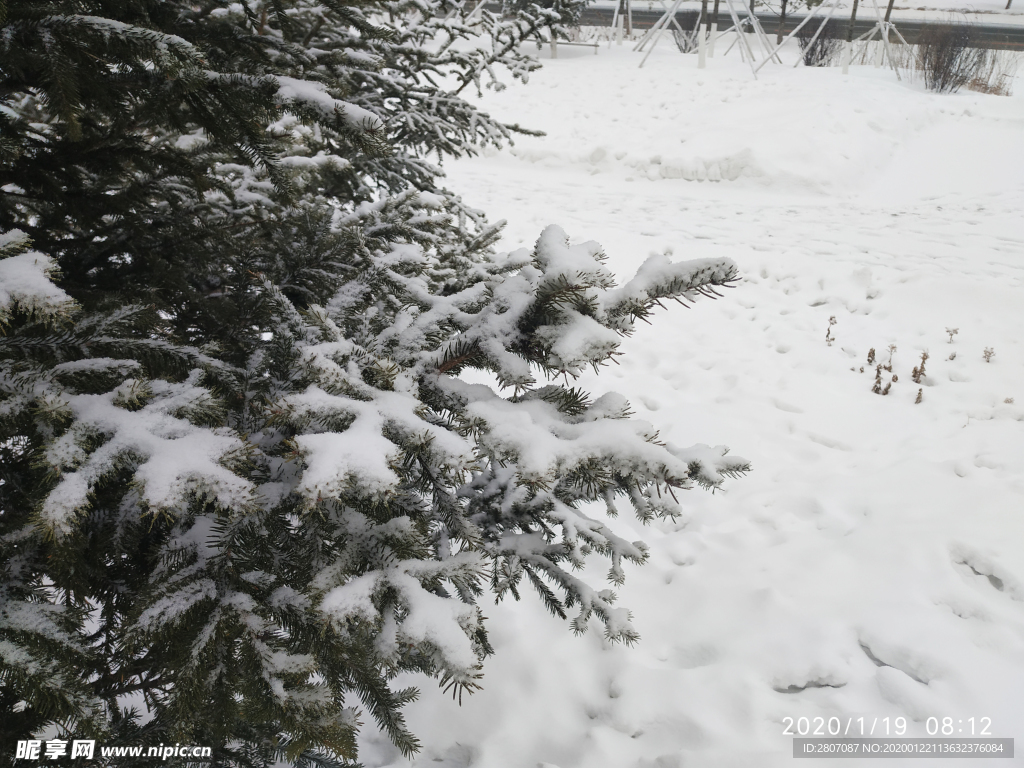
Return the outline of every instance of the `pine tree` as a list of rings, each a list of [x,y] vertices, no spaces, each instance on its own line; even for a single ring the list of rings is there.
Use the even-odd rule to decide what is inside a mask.
[[[570,380],[615,358],[622,338],[667,298],[687,301],[736,279],[732,262],[648,260],[634,278],[617,288],[596,243],[572,244],[556,226],[544,230],[532,251],[494,252],[500,229],[441,186],[438,161],[509,139],[520,127],[496,122],[459,96],[467,86],[493,85],[498,65],[524,81],[536,64],[517,50],[549,17],[535,9],[506,20],[485,12],[472,27],[449,2],[183,3],[152,0],[16,1],[0,7],[0,328],[0,718],[5,744],[49,725],[108,742],[210,744],[220,765],[332,765],[355,760],[355,735],[363,722],[382,728],[407,755],[419,747],[400,711],[418,693],[392,684],[400,672],[422,672],[456,695],[478,688],[489,646],[481,608],[485,592],[518,598],[524,579],[581,633],[595,617],[610,639],[631,642],[638,636],[611,590],[592,587],[573,573],[589,553],[609,558],[613,585],[624,579],[623,562],[644,562],[646,547],[614,536],[587,502],[629,507],[644,520],[679,514],[676,489],[716,486],[748,467],[721,448],[669,449],[617,394],[591,398]],[[458,374],[471,369],[491,372],[501,388],[467,384]]]
[[[539,27],[546,29],[551,40],[557,37],[570,41],[571,29],[579,27],[581,18],[589,0],[503,0],[502,5],[504,13],[509,16],[529,16],[540,21]],[[535,35],[539,45],[541,36]]]

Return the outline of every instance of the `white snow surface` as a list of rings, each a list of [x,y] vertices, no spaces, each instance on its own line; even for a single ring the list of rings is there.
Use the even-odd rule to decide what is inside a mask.
[[[607,644],[598,627],[578,638],[528,593],[522,602],[483,603],[496,653],[484,666],[483,690],[456,703],[421,678],[422,697],[406,711],[425,748],[408,761],[367,725],[359,757],[368,766],[619,768],[824,766],[834,761],[794,760],[784,718],[831,718],[884,735],[883,718],[907,718],[907,736],[924,736],[927,717],[951,717],[956,729],[991,717],[991,736],[1024,738],[1024,205],[1024,99],[969,92],[939,97],[873,66],[816,70],[766,66],[756,82],[735,54],[711,59],[705,71],[664,40],[641,70],[629,47],[564,48],[523,86],[484,95],[482,105],[496,117],[548,132],[518,140],[515,147],[446,165],[451,189],[508,223],[503,248],[532,245],[545,225],[559,223],[576,243],[598,241],[609,256],[608,266],[624,283],[652,254],[670,254],[674,260],[731,257],[744,279],[720,301],[701,299],[689,310],[673,304],[623,344],[620,364],[581,381],[593,394],[616,390],[673,445],[725,444],[752,461],[753,473],[728,482],[725,493],[687,492],[682,519],[643,526],[625,514],[607,522],[618,535],[650,545],[649,564],[629,567],[618,605],[629,607],[643,639],[633,648]],[[869,348],[886,364],[891,344],[894,382],[887,397],[873,393]],[[1024,765],[1023,756],[997,762],[964,759],[959,765]],[[924,350],[930,354],[920,385],[910,378]],[[895,761],[853,759],[839,764],[879,768]],[[917,759],[914,766],[948,766],[947,760]],[[824,340],[831,315],[833,344]]]
[[[4,320],[16,305],[29,314],[54,315],[71,308],[74,304],[69,295],[52,283],[50,277],[57,269],[56,262],[49,256],[35,251],[27,250],[22,253],[4,258],[0,257],[0,321]],[[26,235],[18,229],[0,233],[0,248],[26,247],[29,241]]]

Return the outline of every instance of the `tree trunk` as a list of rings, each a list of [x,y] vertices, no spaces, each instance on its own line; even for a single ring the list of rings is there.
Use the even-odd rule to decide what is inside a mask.
[[[715,40],[717,36],[719,9],[720,0],[715,0],[711,18],[709,48],[708,55],[713,57],[714,55]]]
[[[781,9],[781,14],[778,28],[776,44],[781,45],[784,34],[784,28],[786,16],[787,0],[782,0]]]
[[[847,44],[851,44],[853,39],[853,34],[859,0],[854,0],[850,19],[847,30],[846,39]]]
[[[701,69],[705,68],[706,58],[706,45],[708,17],[707,10],[707,0],[702,0],[701,6],[700,17],[697,25],[698,43],[698,68]]]
[[[844,75],[848,74],[852,56],[852,44],[854,27],[858,5],[858,0],[854,0],[850,20],[847,28],[847,32],[842,57],[842,70]]]

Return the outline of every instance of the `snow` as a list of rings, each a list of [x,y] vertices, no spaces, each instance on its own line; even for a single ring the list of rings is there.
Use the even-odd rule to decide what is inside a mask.
[[[53,283],[50,278],[57,270],[56,262],[48,256],[39,252],[27,250],[7,257],[0,256],[0,325],[8,317],[12,309],[16,307],[29,314],[53,316],[71,310],[73,303],[71,297]],[[28,246],[28,237],[18,229],[0,233],[0,252],[20,250]]]
[[[414,561],[403,561],[394,566],[357,577],[326,592],[319,605],[319,610],[334,623],[336,630],[344,634],[351,620],[373,621],[379,617],[372,600],[376,592],[392,589],[404,614],[402,623],[396,622],[393,616],[385,616],[377,638],[377,649],[386,658],[397,652],[400,646],[426,643],[452,667],[471,672],[477,665],[477,659],[466,632],[476,625],[476,609],[472,606],[424,591],[417,576],[430,575],[422,573],[423,568]],[[477,558],[469,553],[456,556],[459,565],[475,568],[480,567]]]
[[[282,105],[303,104],[319,112],[322,118],[329,120],[337,116],[341,117],[348,126],[357,130],[376,130],[382,126],[380,119],[369,111],[350,103],[334,99],[321,83],[278,75],[277,79],[279,86],[276,97]]]
[[[577,637],[531,593],[521,602],[481,603],[496,652],[484,665],[483,690],[457,704],[419,677],[396,681],[421,686],[424,695],[405,712],[425,749],[408,761],[367,725],[359,759],[367,766],[554,766],[558,768],[655,768],[792,765],[792,737],[782,735],[785,718],[907,718],[909,735],[924,736],[927,717],[990,718],[993,737],[1024,737],[1024,412],[1023,302],[1024,100],[969,92],[939,97],[873,66],[814,70],[766,66],[755,81],[734,53],[709,59],[706,71],[663,40],[642,70],[630,48],[563,49],[523,86],[483,95],[482,107],[498,119],[546,131],[546,137],[520,137],[515,147],[447,164],[448,186],[474,205],[509,221],[501,248],[530,247],[549,224],[559,224],[581,250],[599,242],[621,284],[649,260],[733,259],[743,279],[719,301],[700,298],[690,310],[672,304],[621,344],[621,362],[579,382],[595,395],[618,390],[669,445],[725,444],[751,461],[754,471],[714,494],[692,490],[682,495],[683,517],[642,526],[629,513],[608,520],[599,506],[585,511],[626,541],[646,541],[650,561],[643,567],[627,564],[617,606],[629,610],[642,639],[633,648],[608,644],[597,631]],[[870,347],[884,365],[892,343],[894,383],[888,396],[874,395]],[[923,350],[930,354],[921,384],[910,380]],[[595,564],[579,576],[595,586],[604,577]],[[531,460],[543,473],[545,445]],[[883,768],[887,760],[843,762]]]
[[[295,438],[296,445],[305,458],[307,465],[297,490],[312,505],[320,498],[344,494],[347,488],[357,485],[372,495],[382,498],[399,488],[399,479],[394,467],[399,452],[397,446],[382,434],[386,427],[409,434],[427,435],[434,448],[459,461],[469,461],[471,457],[468,446],[452,433],[420,419],[415,412],[419,402],[411,394],[398,392],[380,394],[374,401],[366,402],[330,394],[312,385],[304,393],[286,398],[284,402],[296,413],[317,420],[341,417],[352,421],[344,430],[300,435]],[[316,364],[335,371],[339,368],[321,355],[314,358]],[[327,345],[317,345],[316,349],[322,351]]]
[[[153,400],[135,412],[120,406],[119,395],[128,395],[138,386],[139,393],[147,390],[134,380],[128,380],[115,390],[102,395],[65,395],[66,407],[76,419],[74,426],[51,444],[44,453],[45,459],[54,470],[65,470],[60,481],[49,494],[40,511],[39,520],[56,538],[69,533],[79,512],[87,507],[94,484],[119,462],[132,462],[143,500],[154,510],[170,510],[195,493],[205,494],[223,504],[244,507],[252,503],[253,488],[221,464],[221,459],[241,449],[241,442],[227,430],[198,427],[178,415],[208,398],[206,391],[187,382],[178,384],[155,381],[147,386]],[[82,446],[86,438],[102,435],[109,439],[89,455]]]

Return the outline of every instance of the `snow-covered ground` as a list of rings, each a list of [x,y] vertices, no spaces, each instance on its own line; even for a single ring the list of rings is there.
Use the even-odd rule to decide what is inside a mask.
[[[583,383],[595,392],[619,391],[674,444],[726,444],[753,463],[753,472],[721,493],[690,492],[686,519],[645,527],[623,516],[612,525],[652,546],[649,565],[631,568],[619,599],[632,610],[643,640],[633,648],[606,645],[598,628],[579,638],[533,598],[486,607],[496,653],[485,668],[484,689],[457,705],[426,681],[407,717],[425,744],[415,766],[503,768],[702,768],[794,765],[785,718],[831,718],[884,735],[884,718],[907,718],[907,736],[925,736],[927,718],[951,718],[957,736],[991,718],[990,735],[1024,740],[1024,100],[977,93],[936,96],[873,67],[816,70],[766,67],[756,82],[734,53],[698,72],[695,60],[663,41],[642,71],[630,48],[564,49],[529,82],[482,98],[492,115],[548,132],[508,149],[448,165],[449,186],[496,218],[508,219],[504,246],[531,244],[546,224],[558,223],[575,239],[601,242],[616,273],[626,278],[651,252],[670,252],[675,259],[729,256],[745,277],[724,299],[668,309],[625,344],[622,363]],[[382,738],[367,732],[361,752],[367,766],[408,766]],[[886,364],[893,344],[890,394],[875,394],[868,350]],[[965,759],[953,765],[1024,765],[1022,756],[998,762]],[[930,355],[920,385],[910,378],[924,350]],[[846,760],[838,765],[881,768],[889,761]],[[918,759],[912,766],[950,765],[946,760]]]

